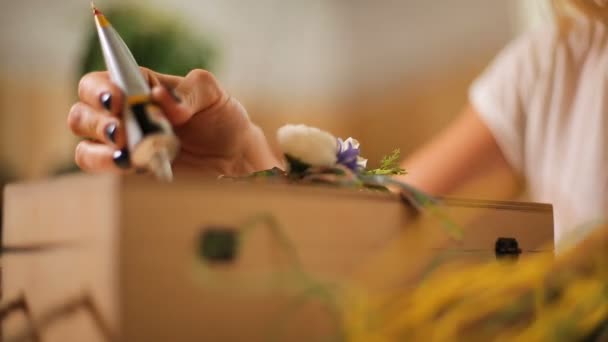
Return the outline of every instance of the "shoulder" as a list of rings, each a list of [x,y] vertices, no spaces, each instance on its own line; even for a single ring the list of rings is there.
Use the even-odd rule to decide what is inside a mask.
[[[560,28],[553,22],[549,22],[528,31],[520,35],[516,38],[507,46],[506,51],[519,51],[525,49],[531,49],[536,53],[540,52],[546,48],[555,44],[560,39]]]
[[[559,28],[554,23],[550,23],[543,26],[527,32],[519,36],[508,44],[496,57],[490,67],[501,69],[503,72],[514,73],[523,80],[531,80],[540,77],[550,67],[556,50],[556,46],[559,44],[561,35]]]
[[[544,81],[551,81],[556,73],[578,73],[581,65],[585,65],[586,60],[608,51],[608,35],[605,25],[584,19],[580,19],[572,23],[571,27],[565,31],[560,29],[555,23],[551,22],[521,35],[516,38],[500,51],[481,77],[490,80],[489,83],[496,82],[505,82],[514,90],[519,91],[523,98],[531,96],[533,88]]]
[[[502,99],[504,105],[516,107],[530,95],[531,87],[541,79],[549,77],[556,44],[560,39],[560,32],[556,25],[549,24],[518,36],[502,49],[481,75],[474,82],[471,89],[474,93],[483,93],[484,98],[494,97]]]
[[[545,76],[552,59],[552,52],[559,36],[559,30],[552,24],[526,33],[509,43],[486,69],[473,83],[469,91],[469,102],[494,137],[501,150],[511,166],[519,172],[523,172],[524,156],[524,141],[526,120],[525,115],[526,104],[533,95],[535,84]]]
[[[568,29],[560,29],[553,21],[519,36],[503,49],[496,59],[495,63],[502,63],[503,67],[509,65],[521,72],[541,78],[545,73],[554,71],[559,68],[561,63],[563,67],[574,66],[583,63],[585,58],[589,57],[588,52],[604,45],[608,38],[606,25],[586,19],[579,19],[574,21]]]

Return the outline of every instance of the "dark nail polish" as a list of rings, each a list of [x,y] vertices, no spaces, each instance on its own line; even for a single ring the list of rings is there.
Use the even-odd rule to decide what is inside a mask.
[[[112,95],[108,92],[104,92],[100,97],[100,101],[103,107],[107,110],[111,110],[112,99]]]
[[[131,166],[129,152],[127,148],[123,148],[125,149],[115,151],[113,155],[113,160],[114,162],[119,168],[124,169],[129,169]]]
[[[104,131],[107,139],[113,143],[117,142],[116,141],[117,124],[115,123],[111,123],[106,126]]]
[[[177,94],[175,90],[176,89],[169,89],[169,93],[176,102],[181,103],[182,101],[182,100]]]

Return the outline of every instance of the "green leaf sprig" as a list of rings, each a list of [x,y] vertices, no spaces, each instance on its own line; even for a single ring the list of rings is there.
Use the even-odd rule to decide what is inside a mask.
[[[406,170],[400,167],[400,149],[395,149],[390,154],[383,157],[380,164],[380,167],[372,170],[367,170],[362,173],[365,175],[402,175],[406,174]]]

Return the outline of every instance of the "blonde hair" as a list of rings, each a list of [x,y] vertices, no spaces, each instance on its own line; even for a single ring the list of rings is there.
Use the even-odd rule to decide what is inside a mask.
[[[608,24],[608,2],[600,0],[551,0],[552,5],[556,19],[559,25],[563,30],[567,30],[570,26],[573,20],[577,17],[583,16],[593,20]]]

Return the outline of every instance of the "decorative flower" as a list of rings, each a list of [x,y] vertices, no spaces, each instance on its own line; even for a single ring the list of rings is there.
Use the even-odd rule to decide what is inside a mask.
[[[343,165],[356,172],[365,169],[367,165],[367,159],[362,158],[359,154],[360,154],[359,142],[355,139],[350,137],[344,141],[338,137],[337,141],[338,145],[337,150],[337,163]]]
[[[287,170],[282,170],[278,168],[256,172],[245,178],[250,181],[273,181],[289,183],[323,183],[341,187],[363,188],[381,191],[389,191],[387,186],[396,184],[389,178],[392,176],[406,174],[399,164],[401,150],[397,149],[382,159],[379,168],[367,170],[367,160],[360,156],[360,145],[358,141],[350,136],[347,140],[337,139],[329,133],[316,128],[303,125],[286,125],[277,130],[277,140],[287,162]],[[413,194],[408,200],[418,201],[419,195]]]
[[[337,161],[336,144],[336,138],[329,133],[316,128],[303,125],[286,125],[277,130],[277,137],[279,145],[282,151],[286,156],[291,166],[298,163],[300,167],[305,166],[320,166],[331,167],[335,165]]]

